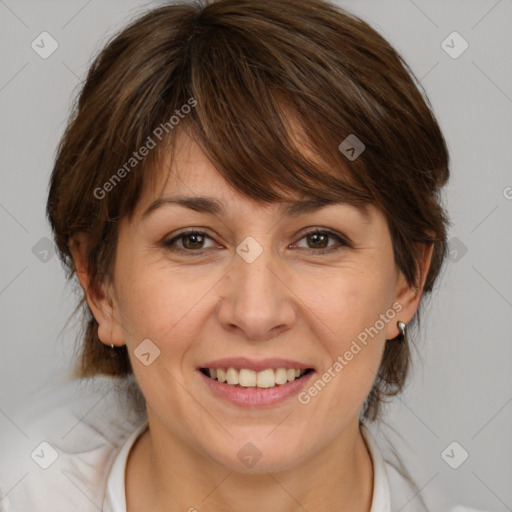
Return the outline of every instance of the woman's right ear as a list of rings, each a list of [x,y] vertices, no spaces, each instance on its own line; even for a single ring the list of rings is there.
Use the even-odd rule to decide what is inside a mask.
[[[86,232],[78,232],[70,240],[69,247],[75,266],[77,277],[83,289],[88,305],[98,324],[98,335],[101,341],[109,345],[113,343],[112,336],[112,328],[114,320],[113,307],[113,302],[106,285],[101,285],[100,290],[93,290],[90,285],[91,279],[87,258],[88,236]]]

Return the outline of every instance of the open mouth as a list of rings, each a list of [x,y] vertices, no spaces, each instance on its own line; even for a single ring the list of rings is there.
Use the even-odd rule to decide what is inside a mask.
[[[231,368],[200,368],[201,372],[208,377],[221,383],[240,388],[257,388],[266,389],[281,386],[299,379],[315,370],[311,368],[305,369],[289,369],[281,368],[273,369],[269,368],[258,372],[248,369],[237,369]]]

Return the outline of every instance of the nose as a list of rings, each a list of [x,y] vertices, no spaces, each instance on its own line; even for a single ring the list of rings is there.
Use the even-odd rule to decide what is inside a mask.
[[[294,294],[287,284],[284,271],[280,267],[277,258],[273,257],[271,249],[266,248],[253,260],[245,257],[243,251],[235,255],[235,262],[222,281],[220,290],[222,297],[217,308],[218,320],[226,330],[236,332],[245,339],[256,341],[266,341],[291,328],[296,317],[296,309],[294,303]],[[256,250],[253,243],[251,251]]]

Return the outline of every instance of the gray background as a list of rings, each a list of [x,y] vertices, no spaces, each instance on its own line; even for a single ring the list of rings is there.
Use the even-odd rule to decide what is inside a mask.
[[[403,395],[388,407],[387,421],[398,429],[403,437],[399,450],[426,495],[435,482],[455,501],[491,511],[512,510],[512,379],[511,375],[512,349],[509,321],[512,316],[512,275],[510,271],[512,203],[512,29],[512,0],[487,1],[347,0],[338,3],[368,21],[400,51],[424,86],[449,145],[452,176],[444,197],[453,223],[450,233],[452,253],[437,291],[425,310],[413,374]],[[77,301],[56,256],[46,250],[44,237],[52,238],[44,213],[48,183],[56,146],[63,132],[73,98],[94,55],[110,35],[138,13],[159,3],[118,0],[106,2],[76,0],[70,1],[0,0],[0,179],[0,322],[2,329],[0,364],[0,425],[16,421],[15,409],[37,390],[48,388],[65,379],[70,370],[76,326],[73,322],[63,329]],[[45,30],[60,44],[52,55],[44,60],[30,47],[33,40]],[[455,440],[470,456],[458,469],[451,469],[440,454]],[[455,30],[470,44],[458,58],[449,57],[440,44]],[[457,461],[463,451],[456,446],[450,460]]]

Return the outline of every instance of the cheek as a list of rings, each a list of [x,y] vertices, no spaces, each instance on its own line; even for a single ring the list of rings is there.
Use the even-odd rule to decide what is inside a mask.
[[[317,293],[312,308],[321,321],[316,322],[319,330],[317,334],[327,354],[323,370],[318,377],[322,381],[311,391],[313,395],[323,389],[323,383],[330,389],[323,401],[326,408],[359,408],[369,392],[377,374],[386,341],[386,327],[389,322],[396,322],[396,311],[392,308],[394,291],[392,273],[374,271],[346,272],[323,282],[328,284],[322,293]]]
[[[193,341],[200,338],[204,323],[203,317],[209,304],[207,293],[219,281],[208,276],[197,277],[185,276],[175,269],[170,269],[158,264],[141,266],[138,272],[119,274],[119,314],[135,377],[147,401],[156,411],[172,404],[176,411],[183,407],[176,383],[172,376],[182,368]],[[154,363],[146,366],[137,359],[137,350],[142,341],[148,339],[157,346],[158,352],[149,345],[151,355],[158,353]],[[175,391],[161,394],[163,389]]]
[[[209,290],[213,288],[219,277],[205,275],[198,278],[197,274],[193,275],[184,275],[178,270],[163,266],[158,264],[154,265],[147,264],[139,266],[139,271],[119,273],[119,281],[123,284],[119,285],[119,297],[120,317],[130,339],[126,342],[135,344],[146,338],[151,339],[157,346],[161,346],[165,340],[172,339],[175,353],[180,351],[180,347],[185,345],[193,334],[194,325],[201,327],[199,317],[208,303],[205,296]]]
[[[318,317],[323,320],[330,333],[328,337],[331,355],[339,355],[340,351],[346,349],[346,344],[355,339],[364,339],[364,333],[370,330],[375,338],[379,334],[386,335],[381,315],[386,315],[393,302],[393,282],[386,273],[378,274],[376,271],[365,271],[340,273],[339,275],[333,274],[330,279],[325,279],[322,293],[316,293],[313,304]],[[379,333],[375,333],[375,327]],[[336,353],[331,353],[333,349]]]

